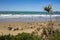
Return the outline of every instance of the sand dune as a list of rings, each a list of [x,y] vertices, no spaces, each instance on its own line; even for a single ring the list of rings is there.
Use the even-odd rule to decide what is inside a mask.
[[[4,34],[2,35],[10,34],[15,35],[19,33],[26,32],[27,33],[31,33],[37,29],[38,28],[47,27],[48,29],[48,23],[50,22],[1,22],[0,25],[0,35]],[[54,30],[56,29],[60,29],[60,22],[53,22],[53,26]],[[16,31],[12,30],[9,30],[8,27],[17,28],[19,28],[19,30],[14,30]]]

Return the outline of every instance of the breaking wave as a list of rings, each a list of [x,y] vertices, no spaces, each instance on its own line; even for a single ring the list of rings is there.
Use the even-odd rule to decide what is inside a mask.
[[[25,15],[17,14],[14,15],[10,14],[0,14],[0,19],[5,18],[18,18],[23,17],[27,18],[32,17],[51,17],[48,15],[42,15],[38,14],[40,15],[37,14],[32,15],[34,14],[28,14],[30,15],[26,14],[28,15],[23,14]],[[60,18],[60,15],[52,15],[52,17],[58,17],[59,16]]]

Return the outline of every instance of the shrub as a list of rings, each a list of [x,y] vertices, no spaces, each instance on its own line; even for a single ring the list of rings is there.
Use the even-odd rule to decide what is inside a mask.
[[[15,40],[37,40],[40,39],[36,36],[31,35],[33,34],[25,33],[21,33],[23,34],[19,34],[15,36]]]
[[[52,37],[52,40],[60,40],[60,31],[59,30],[55,30],[55,32]]]
[[[14,36],[9,34],[10,35],[6,35],[2,36],[4,35],[0,36],[0,40],[39,40],[41,39],[37,36],[31,35],[33,34],[26,33],[22,33]]]
[[[13,36],[9,34],[7,35],[5,35],[3,36],[4,35],[0,36],[0,40],[11,40]]]

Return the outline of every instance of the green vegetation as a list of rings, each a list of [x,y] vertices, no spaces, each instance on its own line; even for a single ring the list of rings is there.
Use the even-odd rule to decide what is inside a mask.
[[[49,4],[48,6],[44,7],[44,10],[48,12],[50,12],[52,8]]]
[[[0,36],[0,40],[41,40],[41,37],[33,35],[29,33],[20,33],[22,34],[18,34],[14,36],[9,34],[10,35],[2,35]],[[56,30],[55,29],[55,33],[54,31],[52,38],[51,36],[51,40],[60,40],[60,31]]]
[[[55,30],[55,33],[53,33],[52,40],[60,40],[60,31],[59,30]]]
[[[6,35],[2,36],[4,35],[0,36],[0,40],[39,40],[41,39],[37,36],[31,35],[33,34],[26,33],[22,33],[14,36],[9,34],[10,35]]]

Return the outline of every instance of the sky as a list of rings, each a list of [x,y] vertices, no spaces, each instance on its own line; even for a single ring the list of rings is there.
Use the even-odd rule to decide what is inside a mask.
[[[56,11],[60,11],[60,0],[0,0],[0,11],[44,11],[43,8],[48,5],[50,4],[51,5],[53,9],[52,10]]]

